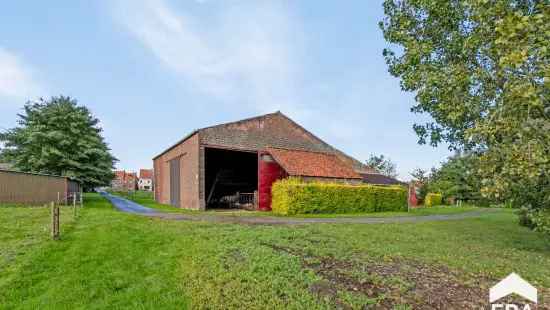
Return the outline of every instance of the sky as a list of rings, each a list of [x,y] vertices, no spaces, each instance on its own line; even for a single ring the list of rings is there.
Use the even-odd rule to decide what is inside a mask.
[[[152,158],[193,130],[223,122],[233,121],[279,110],[330,144],[362,161],[372,154],[383,154],[396,162],[400,179],[409,180],[412,169],[436,167],[450,154],[445,145],[436,148],[419,144],[411,125],[428,121],[427,116],[410,113],[415,95],[401,91],[399,81],[388,73],[382,52],[387,45],[377,24],[383,17],[382,1],[319,1],[147,0],[99,0],[95,1],[8,1],[3,3],[0,17],[0,131],[16,126],[17,116],[26,101],[60,95],[74,97],[100,119],[104,137],[118,160],[117,168],[135,170],[152,167]]]

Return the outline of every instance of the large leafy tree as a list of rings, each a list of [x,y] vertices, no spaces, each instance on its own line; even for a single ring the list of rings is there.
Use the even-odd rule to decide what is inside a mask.
[[[449,143],[451,149],[467,150],[478,155],[481,180],[484,195],[511,201],[513,205],[536,209],[550,206],[550,43],[550,3],[546,0],[384,0],[385,18],[381,23],[384,36],[394,46],[383,51],[391,74],[401,79],[401,89],[416,93],[416,103],[412,108],[412,112],[429,114],[434,121],[413,126],[421,143],[429,143],[434,146],[444,141]]]
[[[397,175],[396,165],[391,159],[381,154],[382,155],[377,155],[371,154],[369,158],[366,162],[367,165],[378,170],[381,174],[394,178],[397,177],[398,173]]]
[[[0,134],[0,141],[6,145],[1,150],[1,157],[11,163],[16,168],[22,171],[45,173],[72,177],[81,182],[87,189],[108,184],[113,177],[112,170],[116,160],[101,135],[102,130],[99,126],[99,120],[93,116],[86,107],[78,105],[76,100],[68,97],[61,96],[45,100],[41,99],[37,102],[30,102],[25,105],[23,114],[19,114],[18,126]]]

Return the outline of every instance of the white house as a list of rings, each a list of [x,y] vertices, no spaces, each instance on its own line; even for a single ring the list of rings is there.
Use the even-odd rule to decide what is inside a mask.
[[[153,189],[153,170],[151,169],[140,169],[140,171],[138,183],[138,188],[139,190],[148,191],[152,191]]]

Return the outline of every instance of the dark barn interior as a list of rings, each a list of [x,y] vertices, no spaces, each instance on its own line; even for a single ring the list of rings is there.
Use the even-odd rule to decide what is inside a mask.
[[[211,148],[205,148],[205,184],[206,208],[238,208],[245,205],[249,207],[253,202],[254,192],[257,191],[258,177],[258,160],[257,153]]]

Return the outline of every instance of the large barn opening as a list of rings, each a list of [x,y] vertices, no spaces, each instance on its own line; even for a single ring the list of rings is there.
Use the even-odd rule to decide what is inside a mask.
[[[258,157],[257,153],[213,148],[205,148],[205,188],[206,208],[236,208],[253,209],[255,206],[258,178]]]

